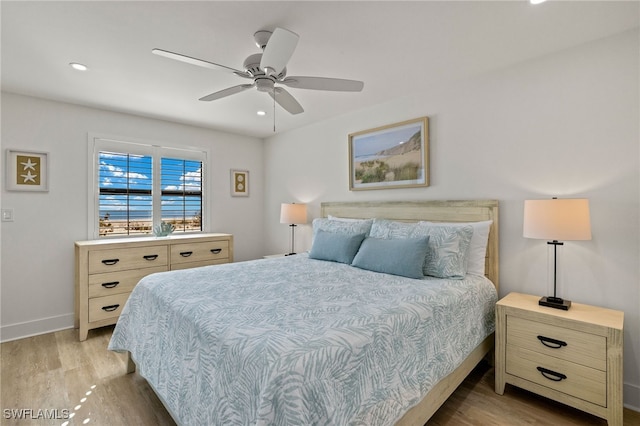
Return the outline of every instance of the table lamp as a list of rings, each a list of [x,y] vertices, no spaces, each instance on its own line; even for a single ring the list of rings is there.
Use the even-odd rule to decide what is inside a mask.
[[[588,199],[560,199],[554,198],[545,200],[525,200],[524,209],[523,234],[524,238],[542,239],[551,240],[546,243],[553,246],[554,250],[553,273],[553,296],[542,297],[539,301],[539,305],[566,310],[571,306],[571,301],[557,297],[557,246],[564,244],[560,241],[591,240],[591,233],[589,203]]]
[[[281,206],[280,223],[288,224],[291,228],[291,251],[285,256],[291,255],[295,255],[295,227],[299,224],[307,223],[307,213],[305,204],[287,203],[282,203]]]

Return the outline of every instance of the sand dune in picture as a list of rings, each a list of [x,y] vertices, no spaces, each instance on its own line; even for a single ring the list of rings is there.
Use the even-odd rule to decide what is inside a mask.
[[[412,150],[399,154],[392,155],[375,160],[363,161],[354,163],[355,171],[356,183],[367,183],[415,180],[419,178],[418,174],[420,166],[422,162],[422,154],[420,150]]]

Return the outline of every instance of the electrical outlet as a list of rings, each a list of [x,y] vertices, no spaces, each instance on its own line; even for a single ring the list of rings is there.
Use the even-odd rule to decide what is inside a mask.
[[[1,213],[1,218],[2,222],[12,222],[14,219],[14,213],[13,209],[2,209]]]

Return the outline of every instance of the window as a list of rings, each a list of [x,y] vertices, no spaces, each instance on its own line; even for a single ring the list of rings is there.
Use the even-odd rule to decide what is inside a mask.
[[[94,144],[92,156],[92,179],[95,183],[93,196],[89,198],[96,201],[90,209],[90,233],[96,237],[143,235],[151,235],[155,226],[164,221],[173,224],[176,232],[199,232],[205,229],[203,221],[206,202],[203,189],[204,173],[206,162],[206,152],[172,148],[136,143],[118,142],[94,137]]]
[[[176,231],[202,231],[202,162],[198,161],[175,158],[161,158],[161,192],[162,196],[161,215],[163,221],[168,221],[175,225]]]

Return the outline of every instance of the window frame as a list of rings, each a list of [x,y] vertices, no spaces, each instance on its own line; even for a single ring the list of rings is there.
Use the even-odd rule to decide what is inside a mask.
[[[210,228],[210,220],[211,204],[207,189],[211,187],[211,178],[209,170],[209,151],[205,149],[187,146],[179,146],[125,137],[115,137],[90,133],[88,137],[89,141],[88,154],[88,233],[89,239],[130,238],[144,238],[153,237],[153,234],[115,235],[99,236],[99,209],[100,195],[99,180],[100,168],[99,163],[99,151],[110,151],[118,153],[125,153],[152,156],[152,201],[152,228],[161,223],[161,177],[160,168],[161,158],[175,158],[198,161],[202,161],[202,212],[201,218],[203,231],[181,232],[187,234],[195,234],[209,232]]]

